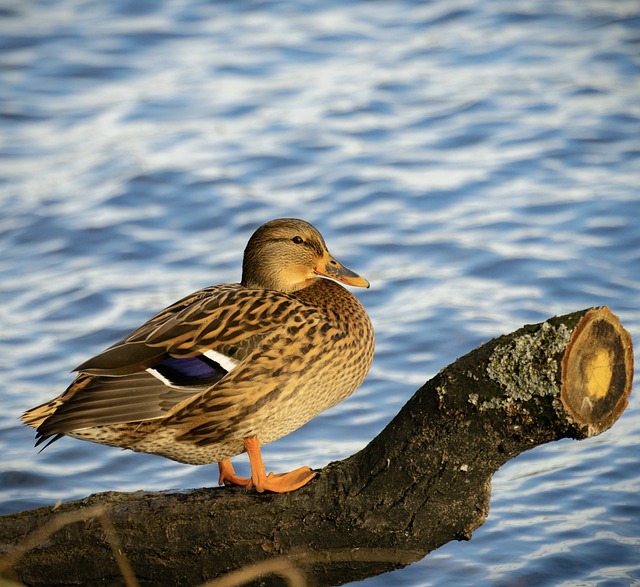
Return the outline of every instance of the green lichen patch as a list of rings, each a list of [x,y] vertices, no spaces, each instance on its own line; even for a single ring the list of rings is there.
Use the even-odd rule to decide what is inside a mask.
[[[513,338],[506,344],[497,345],[488,361],[487,370],[488,376],[502,387],[505,393],[498,403],[504,405],[505,397],[516,402],[526,402],[535,397],[559,395],[558,371],[562,353],[571,336],[571,332],[563,323],[556,326],[546,321],[536,331],[528,331],[521,335]],[[483,402],[482,407],[487,408],[497,407],[490,402]]]

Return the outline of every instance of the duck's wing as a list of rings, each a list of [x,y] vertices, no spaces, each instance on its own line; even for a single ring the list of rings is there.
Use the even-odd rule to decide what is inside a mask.
[[[249,356],[264,337],[283,327],[283,317],[305,307],[303,303],[284,293],[262,290],[248,290],[234,284],[208,288],[183,299],[161,312],[124,339],[78,367],[79,375],[62,396],[25,414],[22,420],[38,429],[39,442],[55,435],[83,428],[137,422],[165,417],[172,408],[214,387]]]

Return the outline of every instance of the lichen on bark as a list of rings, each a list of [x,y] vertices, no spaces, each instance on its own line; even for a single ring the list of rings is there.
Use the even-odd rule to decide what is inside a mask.
[[[486,368],[488,376],[505,390],[505,394],[498,398],[480,403],[480,409],[493,409],[503,404],[511,401],[526,402],[535,397],[543,397],[549,395],[557,395],[559,391],[559,366],[562,353],[571,335],[571,331],[562,323],[555,326],[548,321],[535,330],[507,340],[505,344],[497,345],[490,357]]]

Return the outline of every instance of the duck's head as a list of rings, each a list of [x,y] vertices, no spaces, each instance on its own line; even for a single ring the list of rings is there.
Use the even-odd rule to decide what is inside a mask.
[[[285,218],[273,220],[259,227],[249,240],[244,252],[242,283],[245,287],[277,290],[287,292],[293,292],[308,286],[319,276],[325,276],[352,286],[369,287],[368,281],[351,271],[334,258],[329,252],[322,236],[311,224],[299,219]]]

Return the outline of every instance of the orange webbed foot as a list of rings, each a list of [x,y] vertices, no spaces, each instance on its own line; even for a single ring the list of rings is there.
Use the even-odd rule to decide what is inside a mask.
[[[277,474],[272,473],[260,476],[256,479],[252,478],[248,488],[254,486],[257,492],[269,491],[277,493],[281,493],[293,491],[303,486],[316,476],[317,474],[308,467],[302,467],[290,472]]]
[[[308,467],[303,467],[287,473],[278,474],[270,473],[267,476],[260,452],[260,445],[256,436],[244,438],[244,444],[251,464],[252,478],[247,488],[254,487],[259,492],[269,491],[279,493],[293,491],[303,486],[316,476],[316,473]]]

